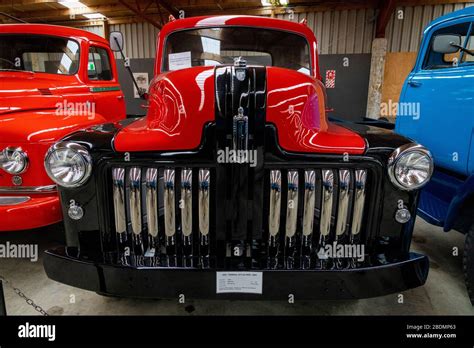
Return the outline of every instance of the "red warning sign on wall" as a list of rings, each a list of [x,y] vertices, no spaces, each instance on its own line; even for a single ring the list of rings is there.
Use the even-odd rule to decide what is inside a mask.
[[[328,88],[335,88],[336,74],[336,70],[328,70],[326,71],[325,82],[325,87]]]

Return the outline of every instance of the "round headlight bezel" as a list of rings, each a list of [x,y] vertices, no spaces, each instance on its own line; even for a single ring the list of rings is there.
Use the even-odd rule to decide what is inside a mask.
[[[405,191],[411,191],[422,188],[424,186],[428,183],[433,173],[434,165],[433,158],[429,150],[419,144],[413,143],[409,143],[398,148],[393,152],[389,158],[388,163],[388,173],[390,180],[396,187]],[[398,162],[403,158],[415,152],[427,157],[430,162],[430,166],[427,178],[425,181],[416,185],[408,187],[401,182],[398,178],[395,172]]]
[[[81,186],[85,184],[89,179],[92,173],[92,158],[86,147],[78,143],[74,142],[59,142],[50,147],[50,148],[46,154],[44,162],[46,171],[49,178],[53,181],[58,185],[62,187],[69,188],[76,188]],[[80,155],[84,164],[85,169],[83,174],[80,179],[72,183],[68,183],[58,180],[51,171],[49,163],[51,157],[56,151],[67,150],[73,151]]]
[[[29,164],[29,159],[27,153],[20,147],[14,147],[10,146],[0,151],[0,167],[7,173],[13,175],[19,175],[25,173],[28,168]],[[13,156],[20,156],[22,163],[20,169],[16,170],[9,170],[5,168],[5,164],[13,161]]]

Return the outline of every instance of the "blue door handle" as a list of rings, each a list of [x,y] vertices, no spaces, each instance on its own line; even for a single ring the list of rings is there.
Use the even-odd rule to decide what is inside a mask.
[[[414,87],[418,87],[422,85],[422,83],[417,81],[410,80],[408,83],[410,86]]]

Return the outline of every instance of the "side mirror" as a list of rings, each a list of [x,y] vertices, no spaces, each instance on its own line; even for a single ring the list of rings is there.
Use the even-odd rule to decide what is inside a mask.
[[[117,52],[119,52],[123,50],[123,35],[121,32],[115,31],[113,32],[111,32],[109,36],[109,43],[112,51]]]
[[[433,45],[433,51],[438,53],[447,54],[455,53],[459,51],[459,46],[461,46],[461,36],[459,35],[445,34],[447,35],[438,35],[434,38]]]

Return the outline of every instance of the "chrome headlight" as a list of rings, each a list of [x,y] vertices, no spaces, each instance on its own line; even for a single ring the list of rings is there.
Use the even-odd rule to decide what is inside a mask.
[[[391,180],[394,185],[404,190],[412,190],[420,188],[426,184],[430,179],[433,172],[433,160],[429,151],[421,145],[412,143],[402,146],[393,152],[389,159],[388,166],[388,173]]]
[[[71,142],[61,142],[52,146],[46,154],[45,162],[45,166],[48,176],[56,183],[61,186],[69,188],[78,187],[85,183],[90,177],[92,170],[92,159],[89,153],[85,147],[79,144]]]
[[[4,149],[4,150],[0,152],[0,165],[3,170],[10,174],[16,175],[25,172],[28,166],[28,157],[26,153],[19,147],[8,147]]]

